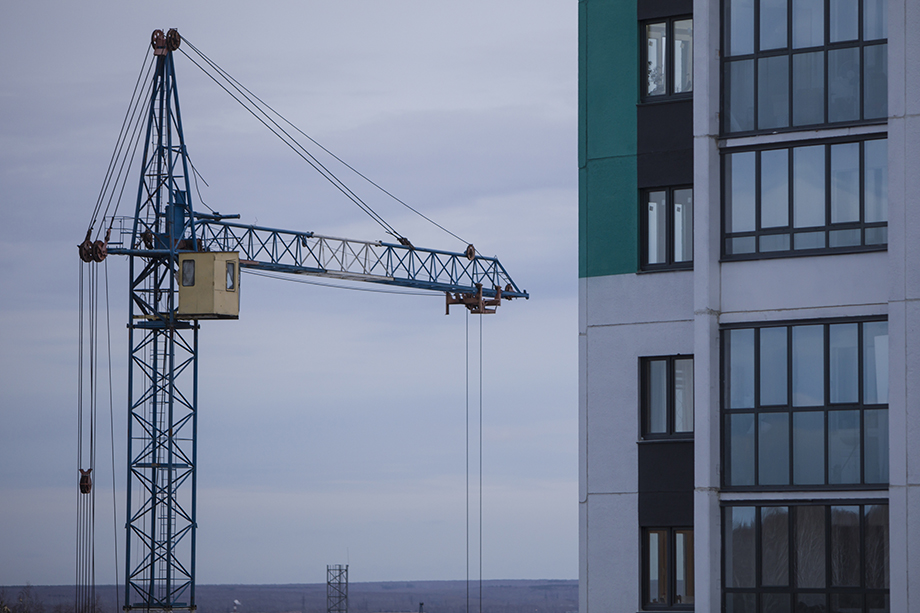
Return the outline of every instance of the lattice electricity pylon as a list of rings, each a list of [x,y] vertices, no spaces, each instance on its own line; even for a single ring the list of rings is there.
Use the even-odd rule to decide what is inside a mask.
[[[327,613],[348,613],[348,565],[327,565]]]
[[[187,161],[172,53],[181,44],[178,32],[156,30],[151,38],[157,67],[151,90],[143,159],[129,255],[130,287],[129,343],[130,359],[128,394],[129,415],[128,436],[127,548],[124,610],[195,610],[195,576],[198,323],[176,320],[177,295],[176,280],[177,252],[195,243]]]

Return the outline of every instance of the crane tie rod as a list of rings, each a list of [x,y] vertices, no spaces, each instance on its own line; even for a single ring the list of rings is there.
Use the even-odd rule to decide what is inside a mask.
[[[451,236],[464,243],[469,244],[466,240],[444,227],[384,188],[339,157],[290,121],[225,71],[208,58],[188,40],[183,38],[187,45],[213,67],[220,72],[224,78],[233,83],[237,90],[244,92],[253,98],[290,127],[334,159],[389,197]]]
[[[237,92],[238,96],[232,92],[210,72],[181,48],[178,50],[267,128],[341,192],[383,228],[385,232],[395,237],[402,243],[407,240],[393,227],[356,194],[339,178],[312,154],[262,108],[255,102],[248,91],[236,84],[235,80],[187,40],[182,39],[191,49]],[[244,98],[249,105],[239,98]]]
[[[102,218],[107,217],[116,193],[119,192],[112,217],[114,217],[127,183],[128,174],[126,170],[130,168],[133,163],[140,137],[143,115],[142,109],[143,95],[148,89],[154,65],[149,49],[143,63],[134,88],[109,165],[87,231],[86,241],[89,241],[93,230],[99,218],[99,213],[103,203],[106,203]],[[96,238],[98,239],[102,231],[101,227]]]

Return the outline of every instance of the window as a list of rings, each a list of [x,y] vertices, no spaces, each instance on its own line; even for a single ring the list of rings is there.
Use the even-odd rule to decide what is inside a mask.
[[[876,121],[887,118],[887,13],[885,0],[723,0],[723,134],[781,130],[815,125]]]
[[[644,438],[656,438],[672,436],[692,436],[694,411],[693,398],[693,356],[670,356],[641,359],[641,381],[642,429]]]
[[[693,530],[689,528],[647,528],[642,531],[643,545],[643,607],[647,609],[674,608],[684,608],[691,609],[694,602]]]
[[[652,100],[660,97],[689,95],[692,91],[693,41],[693,23],[691,18],[681,18],[643,24],[644,47],[642,57],[645,68],[646,84],[643,90],[643,99]]]
[[[723,509],[723,578],[724,610],[733,613],[748,613],[780,611],[842,611],[864,613],[889,612],[889,530],[888,505],[882,502],[846,500],[827,505],[802,504],[794,505],[765,503],[754,506],[728,506]]]
[[[759,327],[733,327],[722,331],[723,382],[723,479],[726,489],[787,489],[854,488],[884,485],[888,483],[888,323],[880,318],[860,321],[808,322],[792,325],[766,325]]]
[[[887,245],[887,139],[875,138],[853,142],[831,142],[758,150],[734,151],[723,156],[723,257],[729,259],[805,254],[830,251],[851,251],[884,249]]]
[[[195,286],[195,260],[188,259],[182,261],[182,269],[181,282],[182,286]]]
[[[642,254],[642,270],[685,268],[692,268],[693,244],[693,189],[688,187],[647,190],[643,194],[641,200],[643,208],[640,218],[643,229]]]
[[[234,262],[226,262],[226,291],[235,291],[236,285],[236,267]]]

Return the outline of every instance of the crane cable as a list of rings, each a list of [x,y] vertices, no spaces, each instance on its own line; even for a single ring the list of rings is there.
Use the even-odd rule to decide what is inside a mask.
[[[297,154],[392,236],[404,245],[411,246],[411,243],[313,154],[273,117],[275,117],[308,140],[328,155],[387,196],[430,223],[465,244],[470,243],[388,191],[339,157],[295,125],[243,85],[186,39],[182,40],[201,58],[200,64],[181,48],[179,50],[197,67]],[[136,80],[135,86],[87,230],[87,239],[96,231],[94,239],[99,240],[104,236],[107,243],[130,175],[130,171],[141,143],[147,98],[152,86],[156,61],[148,45],[144,62]],[[202,199],[197,182],[198,177],[208,185],[190,159],[196,188],[201,204],[213,211]],[[108,228],[98,225],[101,211],[101,219],[109,218]],[[211,68],[213,73],[207,70],[202,63]]]
[[[100,346],[101,342],[99,268],[95,264],[80,261],[79,265],[78,316],[79,320],[78,337],[77,466],[79,475],[77,509],[76,550],[75,613],[94,613],[99,610],[96,591],[95,560],[96,489],[93,482],[99,478],[96,469],[97,428],[99,396]],[[111,446],[112,492],[116,579],[116,595],[118,590],[118,542],[114,439],[114,406],[108,273],[107,263],[104,270],[105,314],[108,383],[109,419]]]
[[[251,96],[282,121],[334,159],[371,185],[392,199],[438,228],[465,244],[470,244],[466,240],[439,224],[384,188],[339,157],[312,137],[307,134],[234,78],[204,56],[202,52],[186,40],[185,42],[198,54],[220,71],[224,77]]]
[[[155,63],[148,47],[148,51],[138,76],[103,182],[87,231],[87,237],[91,234],[99,219],[99,214],[104,202],[106,207],[102,213],[102,219],[108,216],[111,208],[113,221],[125,189],[139,144],[143,125],[145,93],[149,92]],[[103,229],[99,226],[95,239],[101,238]],[[112,208],[117,192],[117,199]]]
[[[479,457],[478,466],[479,473],[478,486],[478,513],[478,535],[479,539],[478,550],[479,557],[478,568],[479,573],[478,582],[478,611],[482,613],[483,597],[483,554],[482,550],[483,540],[483,322],[483,318],[479,317],[479,402],[478,453]],[[470,311],[466,312],[466,326],[466,458],[466,612],[470,613],[471,602],[470,589],[470,470],[470,435],[470,344],[469,325]]]
[[[246,104],[213,74],[209,72],[199,63],[180,48],[179,51],[245,109],[326,179],[335,187],[384,229],[385,232],[399,239],[405,239],[402,235],[357,195],[288,132],[273,119],[265,110],[255,103],[245,89],[237,85],[235,80],[229,77],[227,73],[195,47],[188,40],[183,39],[185,43],[233,89],[252,106]]]
[[[391,193],[343,160],[299,128],[243,85],[186,39],[182,38],[184,42],[236,92],[240,97],[233,93],[213,75],[180,48],[179,51],[273,133],[374,220],[389,234],[399,239],[406,240],[403,236],[368,204],[352,190],[288,131],[274,119],[273,115],[365,181],[408,209],[445,232],[464,243],[469,244],[465,240],[411,206]],[[244,98],[251,106],[247,106],[240,98]]]
[[[77,503],[75,613],[94,613],[96,601],[95,594],[95,549],[94,544],[95,514],[95,493],[92,487],[93,471],[95,467],[96,384],[96,304],[98,287],[96,266],[87,268],[88,274],[84,275],[84,263],[80,262],[78,354],[77,451],[77,468],[79,472]]]
[[[273,273],[269,271],[260,271],[241,267],[240,272],[255,276],[274,279],[282,281],[312,285],[337,289],[375,293],[391,294],[437,298],[443,301],[443,295],[427,291],[388,290],[384,289],[375,289],[309,280],[293,277],[288,273]]]

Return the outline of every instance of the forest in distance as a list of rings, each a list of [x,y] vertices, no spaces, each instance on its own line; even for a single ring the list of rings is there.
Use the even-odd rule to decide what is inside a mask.
[[[348,587],[348,610],[355,612],[379,613],[383,612],[416,613],[423,602],[425,613],[466,613],[468,596],[470,611],[480,611],[480,587],[477,579],[468,583],[464,581],[370,582],[350,583]],[[324,613],[326,609],[326,584],[251,585],[197,585],[196,600],[198,613],[232,613],[236,605],[236,613]],[[482,611],[488,613],[572,613],[578,611],[578,582],[574,580],[489,580],[482,582]],[[74,613],[74,586],[29,586],[0,586],[0,613]],[[123,590],[112,585],[96,586],[97,613],[117,613],[122,609]]]

